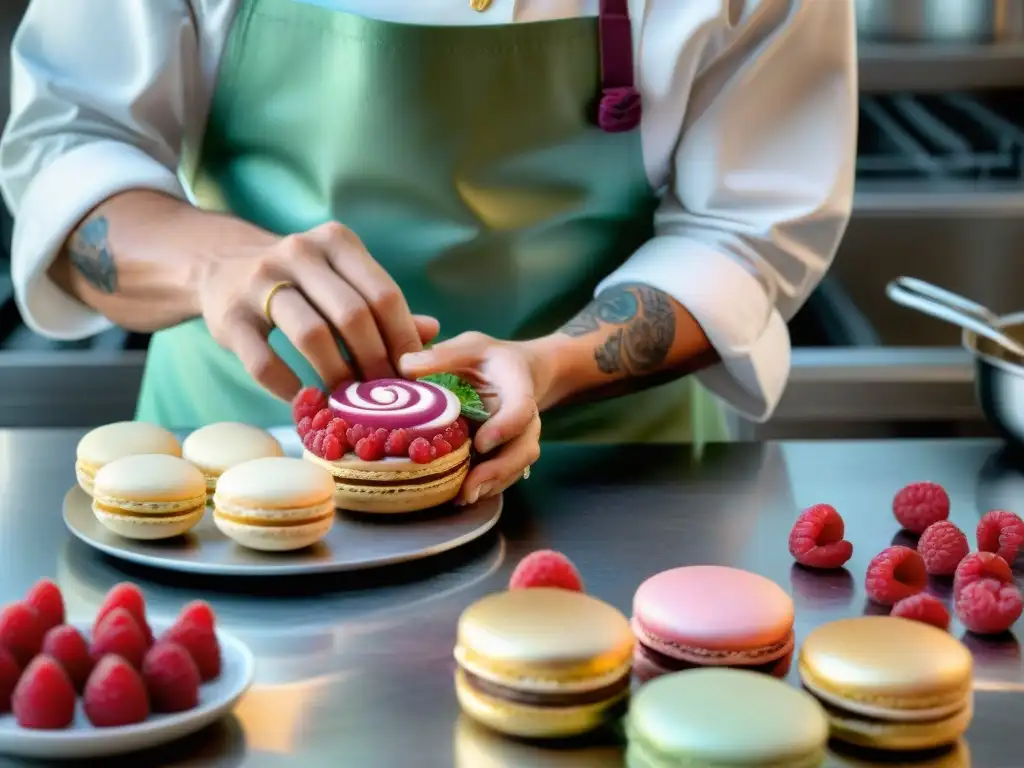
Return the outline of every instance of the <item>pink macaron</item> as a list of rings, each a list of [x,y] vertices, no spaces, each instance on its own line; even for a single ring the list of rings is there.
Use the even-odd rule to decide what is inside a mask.
[[[642,682],[667,673],[702,666],[726,666],[760,670],[783,678],[788,672],[794,646],[794,606],[791,597],[772,581],[747,571],[719,566],[692,566],[672,569],[654,575],[641,584],[634,597],[632,624],[637,641],[633,671]]]

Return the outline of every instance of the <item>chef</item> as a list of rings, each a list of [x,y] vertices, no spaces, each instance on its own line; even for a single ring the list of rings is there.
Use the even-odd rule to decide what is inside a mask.
[[[15,216],[12,274],[20,310],[31,329],[52,339],[82,339],[115,325],[153,335],[136,416],[181,429],[228,419],[270,426],[289,421],[288,401],[304,383],[452,371],[484,390],[493,414],[475,438],[488,459],[475,468],[462,490],[464,502],[498,492],[523,476],[538,456],[541,412],[546,438],[626,442],[706,441],[726,437],[721,403],[756,421],[770,417],[788,378],[790,345],[786,324],[828,269],[849,217],[854,174],[857,95],[853,0],[106,0],[102,3],[33,0],[13,43],[12,112],[0,149],[3,193]]]

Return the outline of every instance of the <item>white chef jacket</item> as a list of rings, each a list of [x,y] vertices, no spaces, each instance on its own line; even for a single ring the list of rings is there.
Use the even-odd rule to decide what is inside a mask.
[[[766,420],[782,395],[790,368],[790,342],[786,325],[822,277],[833,258],[850,214],[854,176],[857,94],[853,0],[631,0],[638,83],[644,106],[641,136],[645,166],[653,187],[663,192],[652,238],[597,287],[597,293],[617,284],[646,283],[673,296],[695,317],[722,359],[699,376],[705,387],[752,419]],[[58,289],[45,273],[69,234],[92,208],[118,192],[139,187],[191,199],[178,171],[181,146],[201,141],[223,50],[240,0],[33,0],[12,45],[12,112],[0,145],[1,190],[15,217],[12,276],[19,307],[28,327],[50,339],[82,339],[111,327],[109,321]],[[438,25],[506,24],[597,14],[599,0],[495,0],[486,12],[472,11],[467,0],[296,0],[390,21]]]

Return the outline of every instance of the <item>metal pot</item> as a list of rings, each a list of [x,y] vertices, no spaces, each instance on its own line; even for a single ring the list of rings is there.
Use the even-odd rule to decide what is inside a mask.
[[[1024,38],[1024,0],[855,0],[858,34],[865,40],[892,42],[990,43]]]
[[[963,329],[962,342],[965,349],[973,356],[976,398],[986,419],[1002,436],[1017,447],[1024,447],[1024,312],[1000,317],[984,307],[940,288],[912,278],[900,278],[888,284],[886,291],[889,298],[897,303],[959,326]]]

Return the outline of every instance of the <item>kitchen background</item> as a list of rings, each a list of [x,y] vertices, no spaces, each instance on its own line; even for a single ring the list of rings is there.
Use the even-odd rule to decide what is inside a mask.
[[[960,292],[1002,313],[1024,310],[1024,81],[1024,0],[859,0],[861,100],[858,184],[852,221],[833,270],[793,323],[793,378],[775,419],[768,425],[736,424],[741,437],[863,437],[985,434],[988,430],[974,401],[971,360],[959,346],[959,331],[890,303],[883,292],[887,282],[898,274],[915,276]],[[0,426],[88,426],[131,417],[145,354],[146,338],[116,330],[82,343],[54,343],[36,336],[20,322],[9,282],[11,219],[0,204]],[[0,46],[5,51],[28,0],[4,0],[0,5]],[[6,120],[9,103],[9,57],[0,58],[0,125]]]

